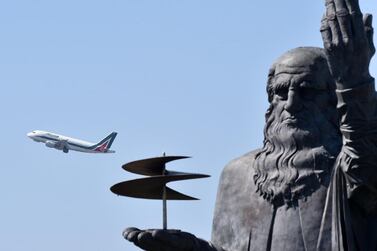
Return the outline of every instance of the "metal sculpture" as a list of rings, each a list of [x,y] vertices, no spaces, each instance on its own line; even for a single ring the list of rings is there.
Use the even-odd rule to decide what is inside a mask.
[[[163,200],[163,229],[167,229],[167,200],[197,200],[199,199],[178,192],[166,186],[167,182],[203,178],[211,177],[209,175],[201,174],[189,173],[166,170],[165,166],[168,162],[180,159],[190,158],[186,156],[165,156],[165,153],[164,156],[133,161],[123,165],[122,168],[126,171],[142,175],[149,176],[151,177],[137,179],[126,181],[113,185],[110,189],[112,192],[118,195],[137,198]]]

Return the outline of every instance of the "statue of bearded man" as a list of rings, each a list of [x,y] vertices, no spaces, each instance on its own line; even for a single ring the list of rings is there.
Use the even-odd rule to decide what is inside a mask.
[[[270,69],[267,86],[268,99],[270,103],[266,116],[263,147],[230,162],[223,171],[220,181],[215,210],[211,243],[185,232],[177,231],[126,229],[123,236],[145,250],[202,251],[206,250],[229,251],[278,251],[285,250],[294,251],[321,250],[342,251],[377,251],[377,99],[373,79],[369,73],[369,63],[375,51],[373,43],[372,15],[361,15],[357,0],[326,0],[326,13],[322,21],[321,32],[325,48],[302,47],[291,50],[280,57]]]

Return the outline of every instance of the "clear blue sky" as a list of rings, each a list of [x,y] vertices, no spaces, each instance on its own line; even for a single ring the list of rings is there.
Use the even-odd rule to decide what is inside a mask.
[[[173,163],[167,167],[174,170],[211,174],[212,178],[171,184],[172,188],[202,199],[194,202],[168,202],[168,226],[191,232],[200,237],[210,240],[211,224],[219,175],[224,165],[232,159],[261,145],[267,99],[265,91],[266,76],[271,63],[286,50],[299,46],[321,46],[319,25],[323,10],[323,1],[288,0],[284,1],[163,0],[75,1],[17,0],[0,2],[0,106],[2,126],[0,193],[0,250],[15,251],[79,251],[136,250],[122,238],[121,233],[125,227],[158,228],[162,225],[160,202],[118,197],[108,190],[115,183],[139,177],[122,171],[121,164],[138,159],[158,156],[165,152],[169,155],[188,155],[194,158]],[[25,134],[34,129],[47,130],[91,141],[97,141],[112,131],[120,133],[112,146],[117,152],[112,155],[93,155],[73,152],[66,154],[33,142]],[[360,0],[363,10],[377,14],[377,1]],[[377,67],[375,59],[370,70],[377,76]]]

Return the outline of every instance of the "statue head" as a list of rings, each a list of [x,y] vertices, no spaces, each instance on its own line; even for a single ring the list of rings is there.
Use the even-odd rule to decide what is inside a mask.
[[[321,48],[307,47],[300,47],[287,52],[277,59],[269,71],[267,90],[270,106],[266,114],[266,122],[264,134],[264,143],[263,147],[256,156],[255,165],[256,174],[254,178],[259,192],[269,200],[279,203],[286,202],[290,203],[309,194],[327,180],[335,157],[339,151],[341,144],[341,138],[338,126],[338,121],[336,108],[335,84],[330,74],[325,55]]]

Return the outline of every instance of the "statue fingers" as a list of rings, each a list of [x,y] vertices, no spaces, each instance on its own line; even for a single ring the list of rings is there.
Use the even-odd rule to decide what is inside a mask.
[[[332,37],[331,43],[329,48],[330,50],[334,50],[335,48],[339,48],[343,43],[342,34],[337,18],[336,13],[335,4],[333,0],[326,0],[326,16],[327,22],[331,32],[331,39]]]
[[[356,42],[360,41],[365,40],[365,34],[364,29],[363,18],[362,13],[360,9],[358,0],[345,0],[347,8],[351,18],[351,23],[354,37],[354,41]]]
[[[135,242],[137,239],[138,234],[142,231],[141,230],[133,227],[129,228],[128,228],[124,230],[122,234],[125,239],[132,242]]]
[[[353,48],[353,44],[352,23],[350,17],[349,11],[346,4],[344,0],[334,0],[335,15],[338,23],[339,28],[341,35],[342,42],[346,48],[351,49]]]
[[[360,16],[362,15],[361,12],[359,5],[359,4],[358,0],[345,0],[346,5],[348,10],[349,10],[350,14],[354,16]]]
[[[161,246],[161,244],[155,242],[157,241],[153,239],[151,232],[147,231],[141,231],[137,236],[137,240],[133,243],[137,246],[143,249],[143,250],[154,251],[161,251],[163,250]]]
[[[324,47],[326,50],[327,51],[331,50],[332,38],[331,31],[327,21],[326,15],[324,15],[321,21],[321,25],[320,30],[324,46]]]
[[[374,30],[372,25],[373,17],[372,15],[367,13],[368,14],[365,14],[363,18],[364,28],[366,35],[366,37],[368,41],[369,47],[371,51],[371,53],[373,56],[375,52],[375,48],[373,40],[373,34]]]

